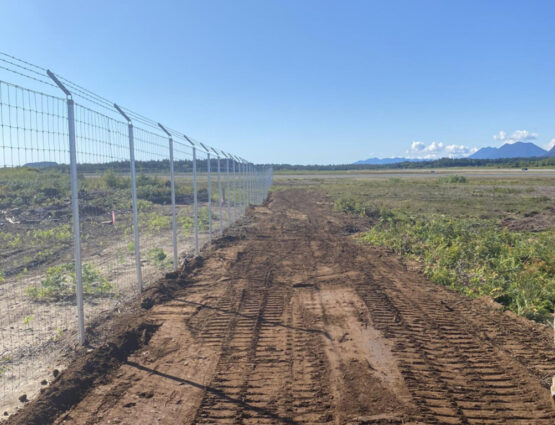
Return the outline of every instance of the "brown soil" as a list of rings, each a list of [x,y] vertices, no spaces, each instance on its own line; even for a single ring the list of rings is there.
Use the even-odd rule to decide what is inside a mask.
[[[506,217],[500,224],[512,231],[525,231],[536,232],[548,230],[553,227],[553,218],[555,215],[555,208],[549,207],[540,212],[534,211],[525,215],[524,217]]]
[[[331,203],[320,194],[298,190],[276,191],[265,205],[250,211],[246,219],[214,244],[204,259],[188,265],[179,276],[171,276],[144,295],[142,305],[111,325],[115,336],[107,343],[80,358],[57,378],[38,398],[8,420],[9,424],[276,424],[549,424],[555,423],[548,386],[555,371],[555,352],[549,328],[504,313],[492,303],[470,300],[428,282],[421,275],[407,270],[394,256],[357,243],[349,234],[354,225],[349,219],[331,212]]]

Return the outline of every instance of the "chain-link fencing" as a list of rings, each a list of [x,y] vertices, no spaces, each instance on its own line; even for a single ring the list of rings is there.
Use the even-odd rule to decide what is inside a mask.
[[[55,369],[63,369],[66,354],[87,341],[85,329],[139,293],[166,272],[178,269],[186,257],[197,255],[245,212],[247,206],[263,203],[272,182],[272,169],[256,166],[236,156],[209,146],[105,99],[45,69],[0,52],[0,264],[0,405],[2,411],[13,411],[23,393],[32,398]]]

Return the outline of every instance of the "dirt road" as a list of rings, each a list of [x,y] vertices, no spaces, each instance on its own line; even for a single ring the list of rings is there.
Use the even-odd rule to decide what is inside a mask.
[[[318,193],[296,190],[275,192],[266,205],[252,210],[245,221],[212,247],[202,263],[186,277],[187,284],[175,292],[171,299],[142,313],[145,319],[158,327],[145,344],[115,366],[107,376],[100,376],[92,389],[54,419],[55,425],[128,424],[525,424],[554,424],[555,420],[547,388],[548,378],[555,373],[555,354],[551,335],[548,329],[497,310],[486,302],[469,300],[426,281],[420,274],[406,270],[395,257],[358,243],[351,237],[357,223],[331,212],[331,203]],[[59,401],[46,391],[42,400],[11,418],[10,423],[45,423],[44,406]]]

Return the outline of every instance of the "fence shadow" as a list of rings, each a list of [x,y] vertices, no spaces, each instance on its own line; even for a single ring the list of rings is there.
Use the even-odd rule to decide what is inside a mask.
[[[206,386],[190,380],[165,373],[146,367],[138,363],[128,360],[126,364],[130,366],[148,373],[172,380],[181,384],[185,384],[205,391],[234,404],[244,409],[253,411],[268,417],[279,421],[284,424],[299,425],[299,423],[289,418],[283,417],[267,409],[258,407],[245,402],[241,400],[229,396],[222,391],[210,386]]]

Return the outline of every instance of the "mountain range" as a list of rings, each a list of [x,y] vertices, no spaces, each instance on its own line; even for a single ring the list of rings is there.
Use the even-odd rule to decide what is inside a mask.
[[[552,157],[555,157],[555,146],[548,151],[530,142],[517,142],[511,144],[507,143],[498,148],[494,147],[484,147],[467,157],[471,159],[489,159],[512,158]],[[370,164],[374,165],[387,164],[391,164],[403,162],[408,162],[425,161],[429,159],[421,159],[397,157],[395,158],[371,158],[355,162],[354,164]]]

